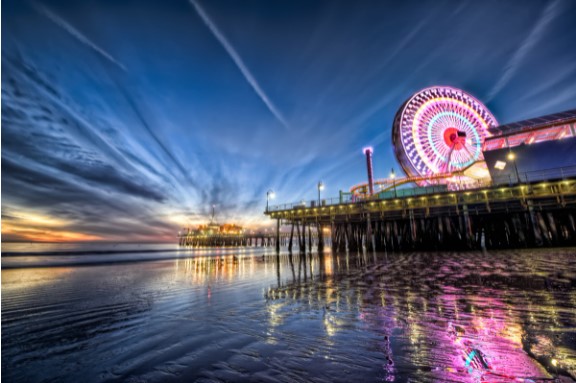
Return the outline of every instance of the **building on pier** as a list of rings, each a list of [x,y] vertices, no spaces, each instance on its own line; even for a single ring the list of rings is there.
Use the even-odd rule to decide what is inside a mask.
[[[219,224],[212,218],[210,222],[203,225],[199,225],[196,229],[188,228],[182,229],[178,234],[178,241],[180,246],[187,247],[261,247],[286,246],[288,238],[287,233],[281,233],[277,236],[275,232],[261,231],[255,231],[247,230],[241,226],[229,223]]]
[[[217,223],[215,219],[215,206],[212,206],[212,215],[209,222],[206,224],[200,225],[195,229],[188,227],[189,228],[184,228],[178,233],[179,241],[179,245],[184,246],[237,246],[241,244],[241,239],[244,235],[244,228],[238,225],[229,223],[221,224]]]
[[[546,176],[546,170],[568,168],[576,164],[576,109],[564,112],[499,126],[491,130],[492,136],[485,140],[483,147],[484,157],[493,182],[519,182],[537,181],[536,177],[531,179],[526,177]]]

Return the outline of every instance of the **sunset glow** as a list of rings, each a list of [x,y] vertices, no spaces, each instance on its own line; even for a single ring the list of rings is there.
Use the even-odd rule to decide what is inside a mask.
[[[33,220],[29,222],[36,225],[30,226],[26,224],[26,221],[21,221],[17,223],[7,222],[2,222],[2,235],[3,241],[20,241],[43,242],[70,242],[93,241],[103,240],[100,236],[66,230],[48,226],[42,227],[42,225],[35,224]]]

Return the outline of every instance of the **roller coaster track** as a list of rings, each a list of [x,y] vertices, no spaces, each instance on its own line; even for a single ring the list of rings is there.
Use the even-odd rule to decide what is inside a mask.
[[[375,180],[373,185],[381,187],[375,194],[391,190],[396,187],[409,183],[413,183],[425,181],[435,181],[447,179],[464,175],[464,172],[476,163],[473,163],[464,168],[457,171],[446,173],[440,173],[429,176],[416,176],[393,179],[391,178]],[[357,197],[370,197],[368,191],[369,190],[368,183],[362,183],[354,186],[350,189],[350,193]]]

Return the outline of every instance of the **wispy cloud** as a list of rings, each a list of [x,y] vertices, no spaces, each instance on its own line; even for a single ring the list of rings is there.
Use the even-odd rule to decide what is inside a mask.
[[[120,150],[117,146],[109,142],[108,138],[93,125],[88,119],[81,115],[72,104],[65,99],[56,88],[45,79],[40,72],[23,61],[11,59],[3,55],[2,60],[3,66],[10,68],[10,72],[14,77],[12,81],[33,94],[48,104],[53,105],[58,109],[62,124],[64,124],[68,133],[77,142],[85,147],[101,152],[121,165],[131,169],[133,165]],[[12,101],[17,99],[15,95],[17,90],[3,86],[3,90],[13,92],[5,99],[3,99],[3,108],[11,107],[27,116],[31,114],[16,105],[12,105]],[[39,126],[36,122],[32,127]]]
[[[562,89],[556,92],[555,91],[553,96],[548,98],[543,101],[539,100],[532,109],[530,108],[526,118],[531,117],[538,116],[551,110],[562,111],[557,109],[559,105],[573,105],[574,99],[574,89],[570,88]],[[573,109],[573,106],[568,107]]]
[[[162,152],[180,172],[182,176],[188,180],[189,184],[193,186],[197,182],[191,176],[184,166],[175,156],[162,140],[158,136],[155,132],[148,119],[143,114],[141,109],[137,104],[134,98],[125,88],[121,83],[121,80],[114,71],[108,71],[107,73],[118,90],[124,97],[128,105],[133,112],[137,119],[158,146]],[[63,18],[43,5],[33,3],[34,8],[54,23],[65,30],[74,38],[85,46],[94,51],[108,62],[112,64],[123,72],[127,71],[125,66],[106,51],[95,43]]]
[[[547,27],[558,14],[560,10],[560,0],[556,0],[548,4],[542,13],[540,17],[528,35],[514,53],[506,66],[502,75],[493,87],[489,92],[485,100],[487,102],[493,99],[508,83],[514,75],[521,64],[529,52],[538,42],[544,33]]]
[[[137,105],[135,100],[122,85],[116,82],[117,87],[124,97],[129,106],[138,120],[157,145],[159,146],[161,150],[178,170],[180,171],[181,175],[187,179],[192,186],[196,185],[196,180],[193,179],[190,173],[186,168],[175,156],[172,151],[160,138],[155,132],[152,126],[143,113],[141,108]]]
[[[285,129],[290,130],[290,126],[289,125],[278,109],[263,90],[238,53],[224,35],[223,33],[200,5],[198,1],[190,0],[190,2],[203,21],[229,55],[243,75],[247,81],[270,111],[282,125]]]
[[[558,85],[568,81],[569,84],[571,78],[573,78],[576,73],[576,62],[573,62],[564,66],[557,66],[554,71],[549,74],[547,80],[531,88],[517,99],[520,101],[530,100],[535,98],[542,97],[546,92],[558,87]],[[568,89],[573,92],[572,88]],[[548,100],[550,98],[544,96]]]
[[[97,45],[85,36],[79,31],[66,21],[52,11],[46,7],[37,3],[32,3],[33,7],[40,13],[44,15],[52,21],[70,34],[79,41],[87,46],[105,58],[110,62],[125,72],[126,70],[125,66],[117,60],[111,55],[103,49]]]

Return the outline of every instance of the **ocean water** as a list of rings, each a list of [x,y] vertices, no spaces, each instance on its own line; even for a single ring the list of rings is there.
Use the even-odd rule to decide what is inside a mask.
[[[8,382],[446,382],[479,382],[546,381],[558,377],[567,382],[576,376],[576,249],[550,249],[486,252],[390,253],[299,254],[275,253],[268,248],[183,250],[173,245],[2,245],[2,377]]]

